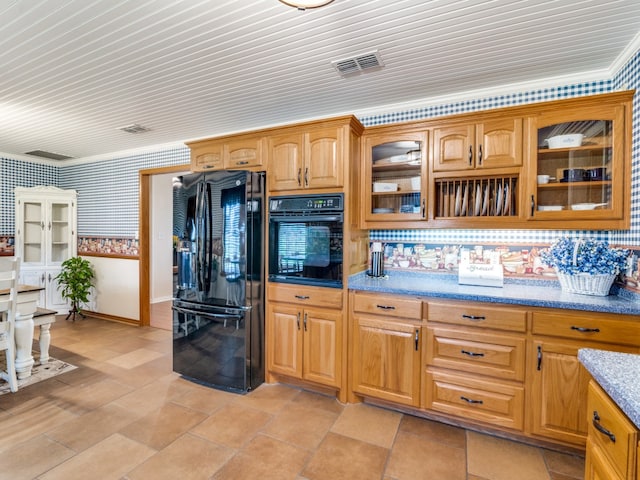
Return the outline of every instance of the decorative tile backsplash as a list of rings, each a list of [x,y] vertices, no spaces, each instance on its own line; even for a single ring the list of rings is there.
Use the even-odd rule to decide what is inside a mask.
[[[540,254],[541,250],[548,248],[549,244],[504,244],[493,243],[489,244],[467,243],[431,244],[403,242],[383,242],[384,269],[401,270],[430,273],[457,273],[462,252],[467,252],[471,263],[498,263],[502,265],[505,278],[515,278],[547,280],[557,280],[554,269],[545,264],[541,259]],[[619,283],[623,284],[626,288],[640,293],[640,268],[639,264],[640,248],[620,245],[621,248],[630,248],[630,253],[627,271],[619,278]]]

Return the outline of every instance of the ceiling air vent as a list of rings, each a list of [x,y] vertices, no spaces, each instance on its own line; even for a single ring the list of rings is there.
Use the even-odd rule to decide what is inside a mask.
[[[336,60],[331,62],[334,67],[338,71],[340,75],[345,76],[370,70],[382,68],[384,66],[378,50],[371,52],[340,60]]]
[[[73,158],[73,157],[55,153],[39,150],[35,150],[33,151],[27,152],[24,154],[31,155],[41,157],[53,160],[64,160]]]
[[[132,124],[123,127],[119,127],[118,130],[119,130],[129,133],[135,134],[147,132],[151,130],[151,129],[143,126],[139,124]]]

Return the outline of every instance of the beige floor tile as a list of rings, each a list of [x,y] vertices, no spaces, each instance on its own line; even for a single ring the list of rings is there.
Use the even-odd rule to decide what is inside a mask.
[[[435,442],[441,443],[458,448],[465,448],[466,444],[466,433],[464,429],[434,421],[410,415],[404,415],[400,424],[399,430],[403,432],[410,433],[423,437]]]
[[[156,351],[144,348],[140,348],[133,351],[123,354],[117,356],[108,360],[106,362],[127,369],[131,369],[164,356],[164,354]]]
[[[273,418],[267,413],[262,411],[233,404],[229,404],[224,406],[216,411],[204,421],[191,430],[191,433],[207,439],[219,444],[233,448],[240,448],[246,443]]]
[[[263,433],[279,439],[293,444],[301,448],[311,450],[317,447],[338,417],[339,413],[333,413],[323,409],[319,409],[313,406],[298,403],[291,404],[278,415],[263,429]]]
[[[570,478],[581,479],[583,478],[585,469],[585,459],[576,455],[572,455],[548,450],[542,450],[543,457],[546,463],[548,470],[553,474],[559,474],[564,475]]]
[[[235,394],[212,388],[207,387],[192,383],[193,388],[188,390],[182,395],[173,399],[174,403],[182,405],[188,408],[210,414],[231,402],[236,400],[237,395]]]
[[[226,447],[215,444],[206,440],[189,434],[185,434],[127,474],[127,480],[146,480],[150,479],[157,480],[207,480],[217,471],[234,455],[235,451]]]
[[[28,447],[23,444],[14,447],[0,453],[0,480],[30,480],[58,465],[75,455],[75,452],[52,440],[42,435],[29,441]]]
[[[189,385],[181,379],[176,374],[170,374],[143,386],[131,393],[117,399],[115,403],[140,415],[146,414],[179,397],[188,391]]]
[[[469,473],[492,480],[511,480],[515,479],[522,480],[550,480],[540,449],[530,446],[474,432],[467,432],[467,468]]]
[[[72,449],[77,452],[83,451],[113,434],[138,419],[138,415],[116,404],[112,403],[91,411],[63,424],[47,433],[48,437]]]
[[[402,414],[388,410],[364,404],[347,405],[331,429],[332,432],[336,433],[386,448],[390,448],[395,438],[402,416]]]
[[[106,379],[86,385],[78,385],[70,386],[66,389],[57,391],[54,401],[62,408],[80,415],[100,407],[131,392],[133,388],[110,379]]]
[[[267,480],[295,480],[307,461],[309,453],[290,444],[259,434],[253,438],[245,448],[239,452],[223,467],[213,476],[213,480],[250,480],[254,479]]]
[[[331,396],[303,390],[291,400],[291,405],[301,404],[310,407],[324,410],[330,412],[339,414],[344,410],[345,406],[338,401],[335,396]]]
[[[0,423],[0,452],[6,450],[40,435],[65,423],[77,417],[76,415],[57,406],[52,403],[45,403],[34,409],[22,412],[11,416]]]
[[[339,479],[360,480],[368,480],[382,478],[389,451],[382,447],[330,432],[325,438],[301,474],[310,480],[335,480]]]
[[[204,413],[193,410],[171,403],[167,403],[160,408],[150,413],[120,430],[121,434],[157,450],[161,450],[190,429],[204,420],[206,416]]]
[[[385,473],[392,478],[399,480],[466,480],[465,455],[465,450],[436,442],[427,437],[401,431],[398,435],[391,452],[389,461]]]
[[[256,389],[245,395],[236,395],[236,404],[257,409],[270,413],[274,413],[280,410],[286,404],[299,394],[301,390],[281,384],[262,384]]]
[[[153,449],[118,434],[114,434],[101,442],[75,456],[41,476],[39,480],[85,480],[89,479],[112,480],[120,480],[125,474],[156,453]]]

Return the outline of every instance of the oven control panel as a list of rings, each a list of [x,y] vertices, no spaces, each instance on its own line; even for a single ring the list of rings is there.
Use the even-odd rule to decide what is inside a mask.
[[[269,201],[269,211],[285,213],[289,212],[332,211],[343,211],[343,194],[328,194],[326,195],[306,195],[284,196],[271,197]]]

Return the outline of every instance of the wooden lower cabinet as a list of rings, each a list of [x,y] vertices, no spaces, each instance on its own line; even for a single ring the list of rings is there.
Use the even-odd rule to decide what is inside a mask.
[[[380,319],[366,316],[356,316],[353,323],[352,354],[352,387],[354,392],[406,405],[418,406],[420,399],[420,325],[409,321]]]
[[[591,313],[574,314],[557,311],[533,312],[532,325],[533,336],[528,353],[528,403],[531,416],[531,434],[558,442],[580,447],[585,447],[588,427],[587,400],[587,393],[590,376],[578,360],[577,353],[580,348],[589,348],[634,353],[639,352],[638,344],[640,337],[640,326],[636,320],[619,320],[614,316]]]
[[[341,361],[338,340],[342,338],[338,331],[341,324],[342,312],[313,308],[301,308],[297,306],[270,304],[268,311],[268,335],[270,339],[271,354],[268,367],[271,372],[278,373],[334,387],[340,387],[340,370],[338,366]]]
[[[350,297],[350,304],[352,309],[350,330],[351,342],[351,390],[358,394],[406,405],[418,407],[420,403],[421,357],[421,310],[422,304],[420,300],[372,294],[352,293]]]
[[[590,420],[588,431],[585,470],[585,480],[592,480],[604,479],[636,480],[638,465],[637,459],[638,443],[638,430],[620,410],[617,406],[593,379],[588,386],[588,412]]]
[[[339,389],[343,388],[343,312],[341,307],[342,290],[309,287],[269,286],[268,291],[269,298],[266,321],[267,369],[269,374],[282,375]],[[291,300],[286,304],[284,300]]]
[[[585,448],[592,418],[588,414],[587,397],[590,375],[576,357],[581,347],[640,354],[640,322],[633,316],[445,300],[352,291],[349,296],[349,385],[355,396],[381,400],[450,418],[458,424],[467,424],[473,427],[484,426],[532,440],[577,449]],[[602,467],[598,449],[588,463],[593,478],[618,478],[615,472],[609,475]]]

